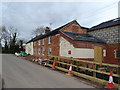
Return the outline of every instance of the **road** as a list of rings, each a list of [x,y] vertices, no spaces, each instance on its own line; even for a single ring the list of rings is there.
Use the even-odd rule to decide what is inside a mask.
[[[5,88],[95,88],[91,86],[82,82],[81,80],[76,78],[72,76],[69,76],[64,73],[58,72],[60,71],[55,71],[49,68],[39,65],[33,63],[26,60],[20,58],[13,55],[8,55],[4,54],[2,58],[3,62],[2,60],[2,64],[3,68],[2,66],[3,73],[2,71],[2,76],[4,80],[5,86],[4,84]]]

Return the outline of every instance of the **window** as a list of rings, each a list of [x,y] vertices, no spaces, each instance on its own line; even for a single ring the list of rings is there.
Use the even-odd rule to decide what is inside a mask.
[[[35,54],[35,47],[34,49],[34,56]]]
[[[44,39],[42,39],[42,45],[44,45]]]
[[[120,59],[120,50],[115,50],[115,58],[116,58]]]
[[[34,48],[34,55],[38,54],[37,53],[37,48]]]
[[[42,48],[42,53],[43,57],[45,53],[45,49],[43,48]]]
[[[52,49],[50,48],[48,48],[48,56],[51,56],[52,54]]]
[[[40,45],[40,39],[38,42],[38,45]]]
[[[40,48],[38,48],[38,55],[40,55]]]
[[[48,44],[51,44],[51,37],[48,37]]]
[[[106,54],[106,49],[103,49],[103,55],[105,58]]]
[[[36,47],[35,53],[37,56],[37,49]]]

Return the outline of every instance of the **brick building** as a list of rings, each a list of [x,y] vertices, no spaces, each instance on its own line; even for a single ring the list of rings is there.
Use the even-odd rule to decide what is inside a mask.
[[[105,48],[105,44],[106,46],[105,41],[102,40],[98,38],[91,35],[87,34],[88,28],[83,27],[78,24],[76,20],[73,21],[56,29],[52,31],[49,30],[49,33],[47,29],[47,32],[43,35],[39,37],[40,38],[34,40],[34,44],[33,46],[34,50],[34,54],[36,57],[40,57],[47,58],[47,56],[58,56],[69,57],[85,59],[87,60],[88,59],[92,59],[93,61],[94,55],[94,48],[95,46],[99,46]]]
[[[102,49],[102,55],[103,57],[101,62],[118,64],[120,55],[119,50],[120,50],[119,43],[120,38],[119,37],[119,31],[120,23],[118,23],[118,22],[120,18],[116,18],[118,19],[111,20],[100,24],[89,29],[85,27],[80,26],[78,22],[75,20],[72,21],[52,31],[47,28],[46,27],[45,34],[43,35],[41,35],[37,37],[32,40],[33,44],[33,48],[34,50],[33,52],[34,56],[39,57],[47,58],[47,56],[57,56],[68,57],[79,58],[85,60],[94,60],[94,48],[97,47],[101,47]]]
[[[120,17],[118,18],[104,22],[98,25],[94,26],[93,27],[89,29],[88,33],[94,36],[97,36],[98,38],[102,38],[101,39],[106,41],[106,46],[107,44],[106,51],[106,59],[103,61],[109,63],[113,63],[118,64],[120,62],[119,58],[120,60]]]

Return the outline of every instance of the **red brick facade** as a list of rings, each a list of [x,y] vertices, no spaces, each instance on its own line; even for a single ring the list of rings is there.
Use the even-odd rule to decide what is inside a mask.
[[[87,33],[87,30],[79,25],[76,21],[73,21],[73,22],[69,24],[60,30],[71,32],[82,33],[83,34]]]
[[[55,56],[59,56],[59,51],[60,45],[59,47],[60,43],[60,40],[61,34],[57,34],[49,37],[51,37],[51,44],[48,44],[48,37],[44,38],[44,45],[42,45],[42,41],[43,39],[40,40],[40,44],[39,46],[38,43],[39,40],[33,42],[36,44],[32,47],[34,47],[34,55],[37,57],[41,57],[46,58],[48,55],[48,48],[51,48],[52,52],[52,55]],[[87,33],[87,30],[86,29],[82,27],[81,29],[80,25],[75,21],[72,21],[72,22],[68,24],[59,30],[69,31],[70,32],[83,33]],[[42,50],[44,47],[45,51],[44,55],[42,55]],[[38,49],[40,49],[40,55],[38,55]]]
[[[116,58],[116,50],[120,50],[120,44],[118,43],[114,43],[116,44],[107,44],[106,47],[106,52],[107,50],[106,55],[106,60],[105,58],[104,63],[116,64],[120,64],[120,59],[118,58]]]
[[[51,48],[52,52],[52,55],[57,56],[59,56],[59,39],[60,35],[58,33],[57,35],[51,36],[50,35],[51,39],[51,43],[49,45],[48,41],[48,37],[46,38],[44,38],[44,44],[43,46],[42,43],[43,38],[41,41],[40,39],[40,44],[39,46],[38,43],[39,40],[34,42],[35,43],[37,44],[34,46],[35,52],[34,56],[35,55],[37,57],[41,57],[46,58],[48,55],[48,48]],[[42,55],[42,50],[44,47],[45,51],[44,55]],[[40,48],[40,55],[38,55],[38,50],[37,52],[38,48]]]
[[[106,49],[106,55],[107,56],[103,57],[103,62],[106,63],[116,64],[120,63],[120,60],[119,59],[115,57],[115,50],[116,50],[120,49],[120,48],[119,44],[107,44],[103,43],[89,42],[79,41],[75,41],[66,36],[63,33],[59,32],[61,33],[50,36],[46,37],[46,38],[40,39],[40,45],[38,45],[39,40],[35,41],[34,42],[35,45],[33,46],[34,48],[34,54],[36,57],[40,57],[47,58],[48,56],[48,49],[51,48],[51,55],[54,56],[60,56],[60,37],[62,37],[66,39],[68,41],[76,48],[88,48],[92,49],[90,48],[94,49],[95,46],[98,46],[104,48],[102,49]],[[85,34],[87,33],[87,29],[82,27],[75,21],[72,22],[61,28],[59,29],[61,30],[70,32],[74,32],[78,33]],[[51,37],[51,41],[50,45],[48,42],[48,38]],[[42,51],[44,47],[45,53],[44,51],[44,56],[42,52]],[[87,58],[88,59],[82,59],[85,60],[93,60],[95,59],[91,59]],[[44,39],[44,45],[42,44],[42,40]]]

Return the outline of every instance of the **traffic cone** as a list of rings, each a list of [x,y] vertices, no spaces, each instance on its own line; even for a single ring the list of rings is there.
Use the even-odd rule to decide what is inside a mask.
[[[71,63],[67,74],[68,75],[72,75],[72,64]]]
[[[52,66],[52,69],[55,69],[56,64],[56,60],[55,58]]]
[[[113,79],[112,75],[113,77],[112,70],[110,73],[109,80],[107,88],[114,88],[114,85]]]

